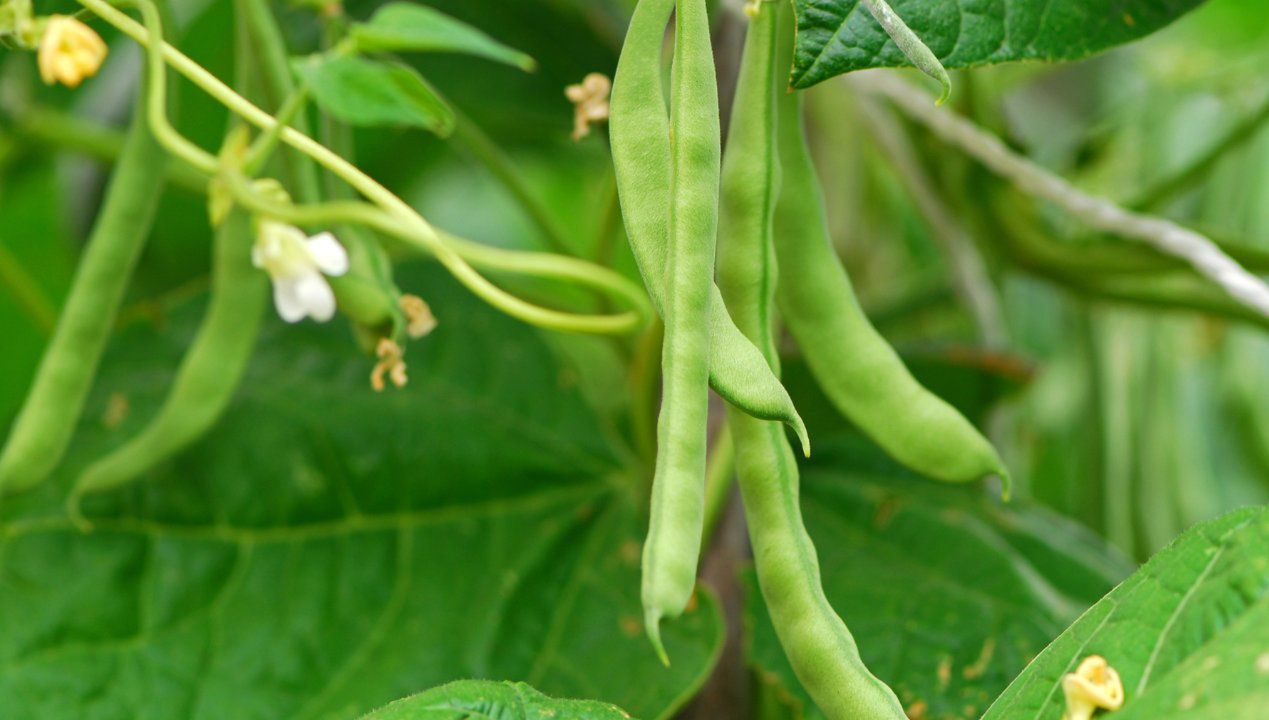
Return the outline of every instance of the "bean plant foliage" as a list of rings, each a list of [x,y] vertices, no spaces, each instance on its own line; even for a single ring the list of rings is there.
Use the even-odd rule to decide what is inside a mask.
[[[1056,61],[1079,59],[1148,35],[1202,4],[1204,0],[1132,0],[1108,3],[1097,0],[894,0],[890,5],[921,38],[948,69],[1025,60]],[[798,0],[798,39],[793,85],[802,89],[843,73],[871,68],[904,66],[909,62],[896,42],[884,32],[861,0]]]
[[[1261,720],[1269,703],[1269,282],[1268,87],[1261,76],[1269,27],[1257,0],[42,0],[0,0],[0,637],[0,719],[704,720]],[[940,82],[938,98],[905,72],[849,73],[909,66]],[[1121,89],[1146,109],[1123,111]]]
[[[272,327],[235,406],[209,440],[138,488],[88,500],[85,510],[94,531],[81,534],[59,512],[66,485],[56,479],[43,494],[7,504],[5,525],[2,706],[18,717],[51,718],[122,712],[139,717],[167,717],[173,707],[187,717],[352,717],[414,691],[462,678],[518,679],[558,696],[600,696],[644,717],[662,717],[688,697],[707,674],[722,642],[719,615],[710,595],[666,638],[677,659],[672,671],[660,666],[641,634],[637,593],[639,528],[629,474],[557,357],[530,330],[475,304],[468,296],[430,271],[422,276],[445,306],[433,345],[409,389],[390,399],[367,394],[354,349],[325,332]],[[105,365],[76,453],[62,479],[147,421],[191,332],[198,306],[177,307],[164,333],[135,328]],[[107,431],[99,420],[116,392],[129,397],[131,419]],[[597,666],[622,667],[621,673],[592,673]]]

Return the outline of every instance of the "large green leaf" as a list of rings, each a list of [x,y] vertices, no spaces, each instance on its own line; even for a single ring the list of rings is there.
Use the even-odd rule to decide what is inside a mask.
[[[1201,0],[938,0],[891,0],[890,4],[949,69],[1022,60],[1058,61],[1078,59],[1150,34],[1201,4]],[[798,36],[793,82],[795,87],[805,88],[843,73],[875,67],[896,67],[908,64],[903,54],[858,0],[797,0]]]
[[[552,695],[610,701],[645,719],[665,717],[692,695],[712,667],[723,634],[715,602],[706,594],[684,620],[668,627],[675,664],[668,670],[658,663],[641,630],[637,571],[642,525],[636,505],[639,481],[622,468],[624,455],[576,391],[576,369],[563,366],[535,332],[481,305],[439,271],[402,275],[402,287],[425,290],[441,323],[433,335],[410,350],[411,386],[378,396],[368,388],[369,363],[337,327],[271,325],[234,406],[210,437],[136,488],[87,500],[96,531],[85,535],[69,523],[60,505],[76,467],[135,431],[153,413],[192,330],[198,307],[178,311],[162,334],[140,329],[116,342],[67,470],[53,484],[0,506],[0,715],[18,718],[295,718],[347,719],[429,687],[466,677],[525,681]],[[113,431],[102,428],[102,411],[116,393],[132,407],[128,418]]]
[[[989,720],[1035,720],[1060,718],[1064,706],[1059,680],[1089,654],[1105,656],[1122,678],[1126,699],[1124,708],[1112,716],[1117,720],[1257,720],[1269,705],[1269,508],[1253,508],[1235,512],[1191,529],[1085,614],[1045,650],[1006,691],[985,716]]]
[[[362,720],[628,720],[631,716],[615,707],[591,701],[556,700],[546,696],[523,683],[501,683],[489,681],[457,681],[393,703],[366,716]]]
[[[1132,569],[1086,531],[1046,510],[1020,503],[1004,505],[971,488],[942,486],[892,473],[835,471],[868,452],[860,445],[819,446],[816,465],[804,477],[803,513],[820,555],[826,594],[854,633],[867,666],[894,689],[913,716],[928,719],[977,717],[1018,672],[1080,613]],[[768,680],[777,683],[807,718],[822,718],[801,689],[784,658],[752,578],[747,615],[751,632],[751,660]]]
[[[295,71],[308,85],[314,99],[323,109],[342,122],[355,126],[393,126],[422,127],[444,138],[454,130],[455,115],[453,110],[415,69],[396,62],[341,55],[326,56],[320,55],[296,60],[294,64]]]
[[[350,34],[358,49],[364,52],[451,52],[481,57],[532,71],[537,65],[531,57],[496,41],[480,30],[427,6],[397,2],[382,6],[368,22],[355,24],[351,29]]]

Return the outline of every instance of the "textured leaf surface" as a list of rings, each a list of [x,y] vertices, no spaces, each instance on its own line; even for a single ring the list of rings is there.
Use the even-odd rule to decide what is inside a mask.
[[[536,64],[531,57],[496,41],[483,32],[452,17],[426,6],[398,2],[386,5],[377,11],[369,22],[354,25],[350,33],[359,50],[371,52],[449,52],[477,56],[529,70],[535,69]]]
[[[622,466],[623,453],[576,391],[575,369],[561,364],[535,332],[482,306],[439,272],[401,275],[403,288],[425,288],[441,324],[432,337],[410,349],[411,386],[378,396],[368,388],[369,362],[335,326],[271,327],[234,407],[211,437],[134,489],[88,500],[96,532],[84,535],[68,523],[60,503],[77,466],[136,431],[154,411],[191,332],[199,308],[184,308],[161,335],[139,329],[117,344],[79,437],[70,467],[55,483],[0,507],[0,716],[19,718],[349,719],[396,699],[457,679],[522,680],[554,696],[609,701],[646,720],[666,716],[690,697],[711,668],[722,636],[716,606],[708,595],[681,621],[666,626],[675,666],[662,668],[641,632],[637,571],[642,527],[634,503],[636,482]],[[116,392],[132,410],[114,431],[102,428],[102,412]]]
[[[989,710],[987,720],[1057,720],[1064,710],[1059,680],[1089,654],[1102,654],[1119,673],[1125,688],[1125,707],[1112,716],[1117,720],[1250,720],[1262,718],[1269,703],[1269,509],[1260,508],[1241,510],[1191,529],[1085,614],[1034,661]]]
[[[558,700],[550,698],[522,683],[503,683],[487,681],[458,681],[391,704],[366,716],[361,720],[474,720],[487,718],[501,720],[629,720],[630,716],[616,707],[592,701]]]
[[[307,82],[315,101],[338,120],[354,126],[397,126],[420,127],[444,137],[453,131],[456,119],[453,110],[415,70],[399,63],[348,56],[317,56],[295,61],[295,71]]]
[[[1148,35],[1201,4],[1201,0],[955,0],[890,0],[890,4],[948,69],[1023,60],[1059,61],[1078,59]],[[793,82],[795,87],[805,88],[843,73],[870,68],[904,66],[908,60],[858,0],[797,0],[798,36]]]
[[[856,446],[845,452],[822,443],[816,450],[820,459],[804,478],[803,512],[821,558],[826,593],[855,635],[866,664],[892,687],[915,718],[933,719],[979,717],[990,702],[1042,648],[1086,608],[1133,569],[1084,530],[1047,511],[1015,503],[1005,507],[974,489],[940,486],[891,474],[830,469],[867,453]],[[804,694],[783,657],[752,577],[747,614],[751,630],[751,658],[764,676],[784,689],[807,718],[822,717]]]

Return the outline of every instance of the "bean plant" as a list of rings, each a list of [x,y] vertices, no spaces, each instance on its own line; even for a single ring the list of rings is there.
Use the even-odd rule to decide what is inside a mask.
[[[868,720],[1263,719],[1269,711],[1269,250],[1269,21],[1256,0],[151,0],[0,0],[0,312],[5,348],[0,398],[0,718],[504,719],[713,718]]]

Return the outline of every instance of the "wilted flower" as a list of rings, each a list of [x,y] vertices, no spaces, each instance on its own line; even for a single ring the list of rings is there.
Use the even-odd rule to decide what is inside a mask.
[[[51,85],[59,82],[68,87],[75,88],[85,79],[94,75],[102,65],[108,53],[108,46],[95,31],[74,17],[58,15],[48,18],[38,49],[38,64],[41,77],[45,83]]]
[[[310,237],[297,227],[270,220],[260,220],[258,230],[257,240],[252,253],[253,264],[269,273],[273,283],[275,304],[279,314],[285,322],[296,323],[308,316],[319,322],[329,321],[335,315],[336,301],[326,276],[339,277],[349,270],[349,259],[346,250],[331,233],[327,232]]]
[[[408,383],[407,366],[403,359],[404,353],[401,347],[391,339],[383,338],[379,342],[376,348],[377,362],[371,373],[371,385],[375,392],[383,392],[386,387],[385,376],[398,388],[404,388]]]
[[[575,127],[572,138],[578,140],[590,134],[590,124],[608,120],[610,110],[609,99],[612,83],[608,76],[598,73],[591,73],[585,77],[581,83],[567,87],[565,93],[568,98],[575,106]]]
[[[1121,680],[1116,670],[1110,666],[1102,656],[1092,655],[1082,660],[1075,673],[1066,673],[1061,682],[1067,705],[1065,720],[1089,720],[1098,709],[1113,711],[1120,709],[1124,701],[1124,692]]]
[[[399,299],[399,306],[406,318],[407,333],[411,338],[416,339],[424,337],[437,327],[437,321],[428,304],[421,298],[415,295],[405,294]]]

